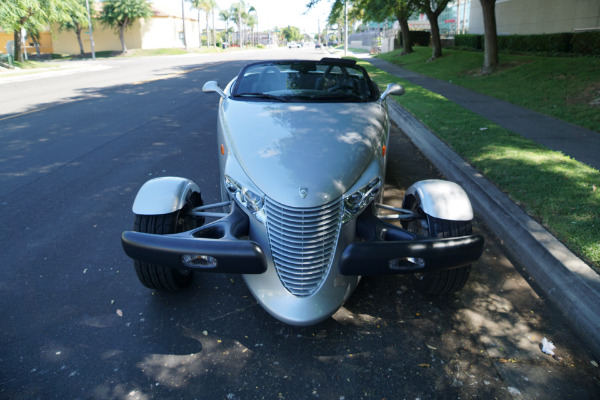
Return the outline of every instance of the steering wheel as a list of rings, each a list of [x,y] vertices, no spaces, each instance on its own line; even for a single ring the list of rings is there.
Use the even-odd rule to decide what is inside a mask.
[[[266,82],[276,80],[280,73],[280,71],[277,67],[273,66],[266,66],[261,72],[259,77],[259,81],[262,82]]]
[[[336,80],[336,85],[326,90],[332,93],[339,90],[350,89],[355,89],[347,82],[351,82],[350,76],[346,68],[342,66],[339,66],[341,73],[341,78]],[[332,65],[325,70],[324,75],[325,81],[329,79],[333,79],[331,72],[334,66]]]

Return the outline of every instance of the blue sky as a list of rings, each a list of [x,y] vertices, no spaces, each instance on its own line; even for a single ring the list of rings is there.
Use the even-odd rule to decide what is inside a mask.
[[[318,26],[318,20],[320,20],[320,26],[322,30],[325,26],[326,20],[334,0],[321,0],[315,7],[305,14],[306,10],[306,5],[310,0],[245,0],[246,6],[253,6],[257,12],[259,23],[259,30],[267,30],[267,28],[293,26],[299,27],[302,33],[316,33]],[[217,6],[221,9],[228,9],[236,0],[217,0]],[[215,25],[219,27],[225,23],[221,21],[215,21]]]

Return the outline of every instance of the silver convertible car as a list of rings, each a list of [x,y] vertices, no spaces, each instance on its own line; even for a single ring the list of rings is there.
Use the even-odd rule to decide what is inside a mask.
[[[401,209],[382,204],[390,125],[386,98],[405,92],[400,85],[392,84],[382,93],[363,68],[351,60],[325,58],[318,61],[294,60],[257,62],[248,65],[222,90],[215,81],[206,82],[202,90],[220,95],[217,130],[221,195],[221,202],[204,205],[200,189],[192,180],[179,177],[163,177],[150,180],[141,187],[134,201],[135,229],[122,233],[122,245],[127,255],[133,259],[137,276],[143,285],[156,290],[174,291],[191,283],[192,271],[241,274],[251,293],[266,311],[284,323],[301,326],[315,324],[333,315],[356,289],[362,275],[411,274],[418,290],[435,295],[451,293],[462,288],[468,279],[471,264],[481,256],[484,238],[472,234],[473,209],[464,190],[455,183],[441,180],[418,181],[408,188]]]

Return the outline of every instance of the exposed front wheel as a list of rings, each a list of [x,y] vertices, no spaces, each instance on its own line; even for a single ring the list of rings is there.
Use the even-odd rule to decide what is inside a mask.
[[[436,218],[424,213],[420,206],[420,202],[416,199],[411,208],[419,217],[408,221],[404,224],[406,229],[422,236],[445,238],[463,236],[472,234],[472,225],[470,221],[453,221]],[[412,275],[412,280],[417,290],[430,295],[443,295],[453,293],[463,288],[467,281],[470,273],[471,265],[466,266],[453,269],[424,273],[416,273]]]
[[[138,232],[156,234],[172,234],[186,231],[201,226],[203,221],[197,219],[188,214],[190,207],[201,205],[188,203],[183,209],[172,213],[161,215],[136,215],[133,231]],[[186,270],[182,270],[150,264],[134,260],[134,265],[137,276],[140,282],[145,286],[149,288],[161,291],[178,291],[190,285],[193,276],[192,271]],[[198,193],[197,199],[201,198]]]

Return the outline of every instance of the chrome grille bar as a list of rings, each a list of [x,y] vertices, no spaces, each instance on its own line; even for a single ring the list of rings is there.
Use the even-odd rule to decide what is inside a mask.
[[[341,201],[328,204],[321,207],[307,208],[297,208],[287,207],[267,198],[265,204],[267,219],[267,228],[271,250],[277,272],[281,282],[290,293],[299,297],[309,296],[317,290],[327,275],[337,243],[340,228],[342,207]]]

